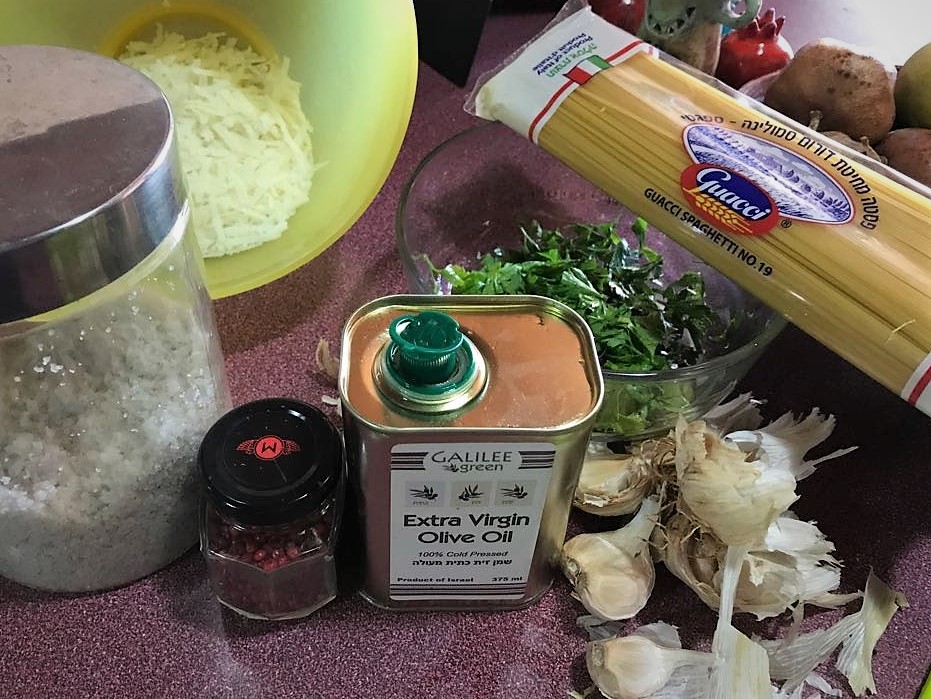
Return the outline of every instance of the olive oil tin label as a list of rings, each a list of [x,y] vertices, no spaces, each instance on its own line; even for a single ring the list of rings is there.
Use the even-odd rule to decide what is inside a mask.
[[[453,599],[520,599],[525,592],[556,453],[554,445],[546,442],[501,443],[492,445],[477,443],[398,444],[391,452],[391,554],[389,592],[392,599],[414,599],[441,595]]]
[[[401,609],[511,609],[529,605],[548,589],[564,537],[573,494],[593,424],[604,392],[592,334],[579,316],[559,302],[528,296],[394,296],[374,301],[358,310],[347,323],[342,337],[340,391],[351,479],[359,507],[365,561],[362,595],[378,606]]]

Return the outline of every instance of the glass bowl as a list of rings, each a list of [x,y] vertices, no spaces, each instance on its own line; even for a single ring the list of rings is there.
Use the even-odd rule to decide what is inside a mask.
[[[617,223],[617,233],[635,243],[631,228],[637,217],[629,210],[532,143],[500,123],[486,123],[457,134],[428,154],[415,170],[402,192],[396,219],[396,243],[409,290],[418,294],[449,293],[448,285],[433,270],[452,263],[475,268],[482,254],[497,249],[519,248],[522,225],[535,221],[547,229],[574,224]],[[604,371],[605,399],[595,424],[595,435],[632,442],[664,432],[674,426],[679,415],[694,420],[726,398],[787,322],[778,314],[655,228],[647,227],[644,244],[663,255],[664,280],[668,282],[688,271],[700,271],[705,283],[707,302],[727,324],[734,320],[735,329],[725,345],[711,348],[699,362],[682,368],[648,372]]]

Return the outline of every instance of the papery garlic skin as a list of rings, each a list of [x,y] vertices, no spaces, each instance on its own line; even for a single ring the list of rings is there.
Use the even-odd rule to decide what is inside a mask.
[[[722,619],[713,641],[713,649],[715,653],[707,699],[772,699],[774,690],[770,682],[769,667],[769,660],[766,650],[759,644],[753,641]]]
[[[742,393],[729,401],[717,405],[703,415],[701,419],[721,434],[725,434],[739,430],[755,430],[763,424],[763,418],[759,409],[760,402],[754,399],[750,393]]]
[[[863,605],[860,610],[862,622],[842,644],[842,648],[838,656],[837,667],[847,678],[856,696],[862,696],[868,692],[876,694],[875,681],[872,672],[872,658],[876,643],[885,631],[895,613],[900,609],[908,607],[908,602],[903,594],[895,590],[871,573],[866,586]]]
[[[644,500],[636,516],[624,527],[612,532],[579,534],[564,543],[560,558],[560,565],[579,599],[590,613],[606,620],[628,619],[638,613],[647,604],[655,582],[655,570],[649,548],[649,542],[660,508],[659,496],[654,496]]]
[[[784,680],[779,697],[789,696],[798,691],[812,676],[814,668],[826,661],[839,646],[843,646],[836,663],[837,668],[846,676],[856,696],[862,696],[866,691],[876,692],[872,674],[872,657],[875,644],[897,611],[908,606],[906,598],[870,572],[865,588],[861,609],[847,615],[830,627],[780,640],[768,640],[762,642],[770,658],[771,677],[776,680]]]
[[[771,525],[763,541],[750,547],[738,584],[735,610],[755,614],[758,619],[776,616],[798,604],[813,604],[826,607],[833,607],[848,602],[850,597],[838,597],[835,602],[829,593],[839,587],[841,579],[839,562],[833,557],[834,546],[814,524],[796,519],[790,513],[779,517]]]
[[[796,420],[792,414],[787,413],[760,429],[735,431],[726,435],[725,439],[735,444],[743,451],[764,460],[774,468],[789,471],[796,480],[801,480],[812,474],[818,464],[854,451],[856,447],[840,449],[813,460],[804,460],[806,453],[825,440],[833,431],[835,424],[834,415],[823,416],[816,407],[803,420]]]

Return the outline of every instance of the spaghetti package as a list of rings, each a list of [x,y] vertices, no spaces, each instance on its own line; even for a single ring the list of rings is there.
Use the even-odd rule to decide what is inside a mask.
[[[596,16],[581,0],[571,0],[550,27],[480,82],[466,107],[481,117],[502,121],[540,146],[789,319],[793,323],[925,413],[931,416],[931,190],[842,146],[691,69]]]

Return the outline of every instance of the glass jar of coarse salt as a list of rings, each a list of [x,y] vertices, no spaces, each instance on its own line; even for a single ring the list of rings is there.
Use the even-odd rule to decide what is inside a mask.
[[[285,398],[270,398],[243,404],[222,417],[207,433],[201,446],[199,458],[205,498],[201,524],[201,545],[214,591],[221,603],[246,617],[271,620],[299,618],[308,615],[334,599],[338,590],[335,554],[344,504],[346,469],[342,439],[336,428],[319,409],[299,401]]]
[[[161,569],[196,543],[199,496],[196,457],[202,434],[231,406],[221,352],[203,277],[203,263],[189,224],[190,211],[175,147],[174,124],[166,98],[152,82],[132,69],[98,55],[56,47],[0,45],[0,450],[0,575],[27,586],[56,591],[94,591],[123,585]]]

